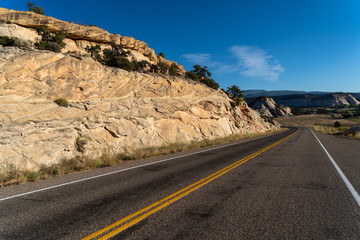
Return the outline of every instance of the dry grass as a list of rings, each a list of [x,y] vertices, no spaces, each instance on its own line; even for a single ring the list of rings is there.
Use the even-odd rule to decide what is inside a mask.
[[[74,172],[116,165],[124,161],[144,159],[183,151],[232,142],[238,141],[244,139],[267,135],[284,130],[283,128],[278,130],[270,131],[264,133],[250,134],[242,134],[232,135],[227,137],[214,139],[213,140],[205,139],[200,141],[182,142],[172,143],[158,147],[149,147],[132,149],[128,153],[110,154],[110,151],[104,151],[102,157],[94,159],[88,158],[83,158],[79,157],[67,160],[63,160],[61,163],[50,166],[43,166],[37,171],[19,171],[11,166],[7,167],[6,169],[0,170],[0,187],[10,185],[36,181],[41,179],[45,179]]]
[[[351,119],[334,118],[329,115],[321,114],[312,114],[310,115],[289,116],[285,117],[277,118],[276,121],[277,121],[283,125],[292,126],[309,126],[314,127],[312,126],[318,125],[332,127],[336,121],[340,122],[342,126],[347,127],[358,125],[359,123]]]
[[[322,133],[341,137],[345,137],[351,139],[360,139],[360,137],[352,134],[349,130],[352,126],[356,126],[359,125],[360,119],[350,119],[334,118],[329,115],[315,114],[309,115],[304,115],[285,117],[277,119],[282,125],[293,126],[306,126],[311,127],[315,130]],[[336,121],[340,122],[341,127],[334,127]]]

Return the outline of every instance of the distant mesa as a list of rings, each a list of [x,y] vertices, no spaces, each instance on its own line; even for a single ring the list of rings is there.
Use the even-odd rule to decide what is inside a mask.
[[[278,91],[254,90],[245,90],[244,95],[248,102],[254,100],[258,95],[263,96],[271,97],[277,104],[281,104],[285,106],[292,107],[302,108],[321,107],[334,107],[344,105],[360,105],[360,93],[348,93],[338,92],[334,93],[322,92],[314,92],[294,91],[290,91],[286,90]]]
[[[329,94],[303,94],[291,95],[272,97],[278,104],[283,104],[290,107],[306,108],[313,107],[333,107],[345,105],[349,105],[350,106],[355,105],[359,105],[360,101],[355,98],[352,94],[348,93],[333,93]]]
[[[260,115],[272,118],[275,117],[290,116],[292,115],[290,107],[287,107],[281,104],[277,104],[273,99],[269,97],[262,96],[260,97],[250,99],[246,99],[246,101],[250,107],[257,111]]]

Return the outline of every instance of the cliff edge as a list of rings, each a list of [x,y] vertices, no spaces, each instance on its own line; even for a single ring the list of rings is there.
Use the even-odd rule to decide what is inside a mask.
[[[24,50],[14,47],[2,47],[0,54],[0,167],[13,165],[18,168],[35,169],[43,164],[47,165],[78,156],[96,157],[106,153],[122,152],[135,147],[150,146],[157,146],[171,142],[197,140],[227,136],[232,134],[262,132],[277,127],[262,120],[260,116],[243,102],[239,107],[232,108],[230,99],[220,90],[214,90],[200,83],[182,78],[134,72],[104,66],[88,57],[78,58],[66,54],[35,50]],[[59,106],[53,101],[62,97],[70,103],[68,107]]]
[[[279,127],[263,120],[258,113],[248,107],[244,101],[236,107],[223,91],[213,89],[199,82],[164,74],[137,72],[131,72],[118,68],[108,67],[94,60],[87,54],[82,54],[85,46],[99,44],[110,47],[114,44],[120,45],[125,49],[131,49],[133,57],[144,58],[155,63],[166,59],[156,55],[155,51],[142,42],[130,37],[123,37],[92,26],[84,26],[29,12],[22,12],[0,8],[0,36],[15,37],[33,42],[39,41],[40,37],[35,29],[41,25],[45,25],[51,31],[65,30],[68,34],[66,40],[66,49],[59,53],[26,47],[0,46],[0,169],[36,170],[41,167],[59,163],[63,160],[79,157],[95,158],[107,154],[114,154],[130,151],[138,147],[159,146],[173,142],[209,139],[228,136],[233,134],[262,132]],[[168,64],[173,62],[166,60]]]

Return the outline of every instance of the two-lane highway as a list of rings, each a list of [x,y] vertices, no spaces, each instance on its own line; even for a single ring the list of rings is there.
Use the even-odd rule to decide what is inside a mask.
[[[342,170],[356,193],[360,191],[360,174],[359,142],[335,138],[316,133],[318,140],[309,129],[303,128],[299,131],[292,129],[274,135],[208,149],[202,149],[164,158],[132,162],[131,168],[118,166],[100,170],[102,175],[93,175],[93,171],[22,186],[15,186],[0,190],[0,239],[95,239],[99,238],[128,239],[360,239],[360,206],[329,158],[328,153]],[[327,155],[320,143],[328,150]],[[68,179],[82,175],[77,179]]]

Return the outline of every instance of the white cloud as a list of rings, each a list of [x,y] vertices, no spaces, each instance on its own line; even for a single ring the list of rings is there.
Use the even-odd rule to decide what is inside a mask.
[[[192,54],[183,54],[182,57],[188,62],[192,64],[198,64],[202,66],[206,66],[210,67],[212,72],[216,72],[220,73],[227,72],[234,72],[236,69],[231,65],[227,65],[217,61],[212,60],[212,58],[211,54],[207,53],[196,53]]]
[[[255,46],[238,45],[232,46],[229,50],[231,53],[238,61],[234,64],[225,64],[222,62],[212,60],[212,55],[208,53],[203,53],[183,54],[182,57],[188,62],[192,64],[197,64],[211,68],[211,72],[224,74],[225,73],[231,73],[238,72],[242,75],[246,77],[254,77],[266,80],[273,81],[277,81],[280,74],[284,72],[284,68],[280,64],[277,59],[270,55],[266,53],[266,51]]]
[[[186,61],[190,62],[192,64],[207,65],[207,66],[215,64],[211,61],[211,54],[205,53],[195,53],[193,54],[183,54],[182,57],[186,59]]]
[[[248,77],[254,77],[272,81],[276,81],[281,73],[284,72],[284,69],[273,56],[267,54],[264,50],[259,48],[255,46],[246,46],[234,46],[229,49],[230,51],[238,60],[237,67],[242,75]]]

